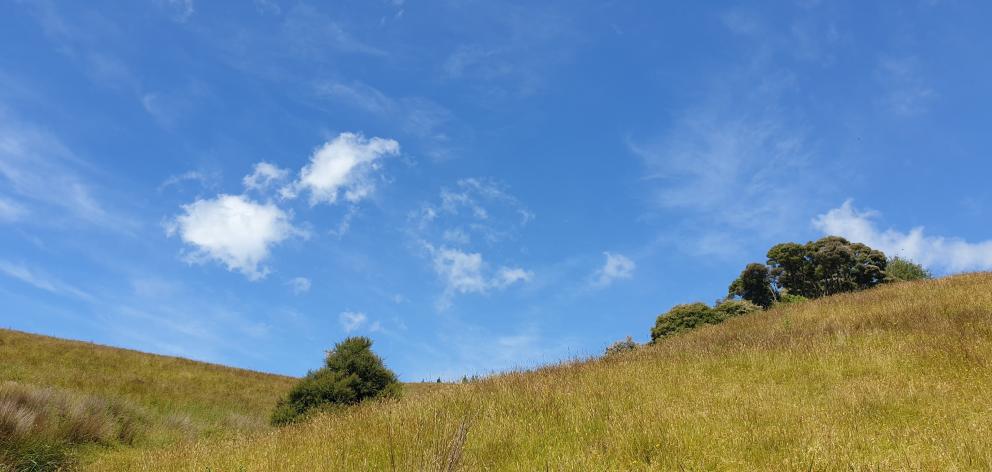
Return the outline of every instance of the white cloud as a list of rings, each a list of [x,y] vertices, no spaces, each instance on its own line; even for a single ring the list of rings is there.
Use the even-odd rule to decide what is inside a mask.
[[[63,282],[54,277],[29,269],[23,266],[0,260],[0,272],[10,277],[21,281],[36,288],[60,295],[68,295],[85,300],[90,301],[94,299],[90,294],[73,286]]]
[[[311,288],[311,282],[308,278],[302,277],[297,277],[290,279],[287,283],[291,288],[292,292],[297,295],[309,292]]]
[[[814,227],[825,234],[841,236],[855,242],[861,242],[884,252],[888,255],[906,258],[932,269],[951,272],[992,269],[992,240],[975,243],[970,243],[959,238],[925,235],[923,227],[917,227],[905,232],[892,229],[880,230],[874,220],[879,214],[873,211],[860,211],[854,208],[852,200],[847,200],[839,207],[817,216],[813,221]]]
[[[615,254],[608,252],[604,252],[605,260],[604,266],[595,272],[594,276],[593,285],[599,287],[604,287],[609,285],[619,279],[628,279],[632,277],[636,266],[635,262],[629,258],[621,254]]]
[[[308,191],[310,195],[309,201],[312,206],[323,202],[333,204],[337,202],[340,194],[349,202],[356,203],[372,194],[375,188],[374,174],[380,167],[379,161],[382,157],[399,154],[400,146],[395,140],[379,138],[366,139],[362,135],[353,133],[341,133],[337,138],[326,143],[314,152],[308,165],[301,170],[299,178],[294,184],[284,187],[281,192],[284,197],[293,198],[303,191]]]
[[[450,306],[452,297],[456,294],[467,294],[471,293],[482,294],[486,293],[493,289],[501,290],[519,282],[529,282],[534,274],[521,268],[509,267],[500,267],[492,274],[480,253],[471,253],[443,247],[436,249],[428,245],[428,250],[433,253],[433,263],[434,269],[445,285],[445,290],[437,304],[440,309],[444,309]]]
[[[346,333],[350,333],[362,327],[367,321],[367,317],[364,313],[358,312],[351,312],[347,311],[339,314],[339,322]]]
[[[280,168],[268,162],[260,162],[255,164],[252,173],[244,177],[242,182],[247,190],[264,191],[274,185],[285,181],[289,175],[289,170]]]
[[[225,264],[229,270],[237,270],[254,280],[263,278],[269,270],[260,264],[268,257],[272,247],[293,235],[303,234],[290,223],[291,216],[272,203],[257,203],[245,197],[220,194],[214,199],[201,199],[183,206],[183,212],[167,224],[168,235],[178,234],[185,243],[196,248],[186,259],[195,263],[211,259]]]

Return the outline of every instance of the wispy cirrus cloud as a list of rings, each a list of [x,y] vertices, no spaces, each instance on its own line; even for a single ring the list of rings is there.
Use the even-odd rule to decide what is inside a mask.
[[[918,115],[925,112],[938,95],[936,91],[927,81],[923,71],[921,61],[916,57],[911,55],[902,57],[886,57],[880,60],[876,72],[876,77],[879,85],[883,91],[880,104],[897,115],[905,117]]]
[[[688,217],[686,240],[696,241],[693,251],[708,252],[714,249],[734,253],[740,249],[733,240],[719,236],[724,233],[745,231],[752,237],[769,237],[784,233],[803,217],[806,200],[798,197],[818,187],[809,185],[812,175],[809,171],[811,155],[802,131],[794,129],[779,117],[741,115],[721,107],[707,107],[689,112],[658,140],[646,143],[629,141],[630,150],[641,158],[647,170],[645,181],[651,189],[652,201],[660,209],[680,212]],[[701,244],[715,238],[733,243],[729,246]]]
[[[8,261],[0,260],[0,273],[42,290],[58,295],[69,296],[86,301],[92,301],[96,299],[87,292],[72,285],[64,282],[55,277],[38,270],[19,264],[15,264]]]
[[[814,5],[794,11],[784,29],[769,21],[759,8],[736,8],[724,12],[722,19],[740,59],[707,71],[707,75],[716,78],[703,82],[701,98],[674,113],[657,131],[628,136],[627,147],[644,165],[643,183],[653,208],[648,217],[664,214],[666,225],[658,240],[672,242],[690,253],[733,257],[757,242],[784,237],[806,220],[815,203],[832,190],[832,178],[839,172],[832,163],[823,161],[814,123],[809,121],[802,103],[805,87],[813,82],[812,75],[833,63],[835,54],[846,41],[845,35],[820,18]],[[669,216],[678,216],[678,223],[671,225]]]
[[[33,214],[37,212],[46,218],[36,218],[31,221],[49,221],[67,218],[83,222],[107,230],[128,232],[136,228],[136,223],[112,210],[98,197],[93,185],[81,172],[89,166],[75,155],[57,136],[36,126],[16,120],[0,107],[0,180],[6,188],[7,195],[5,199],[8,216]]]

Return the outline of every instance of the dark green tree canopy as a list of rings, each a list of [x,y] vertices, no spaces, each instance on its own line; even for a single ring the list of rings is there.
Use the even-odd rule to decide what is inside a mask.
[[[870,288],[886,281],[887,258],[884,253],[861,243],[852,243],[842,237],[828,236],[801,246],[796,243],[785,243],[774,246],[768,252],[768,265],[773,286],[781,291],[809,298],[816,298],[833,294]]]
[[[337,344],[328,354],[323,368],[310,372],[295,385],[286,398],[278,403],[272,417],[273,424],[280,425],[292,422],[310,412],[333,405],[348,405],[357,403],[366,399],[397,394],[399,389],[399,384],[394,373],[385,367],[383,361],[371,351],[372,340],[365,337],[351,337]]]
[[[738,278],[733,281],[729,287],[728,292],[728,297],[738,297],[742,299],[764,308],[770,307],[777,297],[777,295],[772,285],[770,272],[767,266],[757,263],[752,263],[747,265]]]

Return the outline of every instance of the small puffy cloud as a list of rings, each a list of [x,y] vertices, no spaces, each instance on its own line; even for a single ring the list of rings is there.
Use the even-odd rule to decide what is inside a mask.
[[[274,185],[285,181],[289,175],[289,170],[283,169],[267,162],[260,162],[255,165],[252,173],[243,177],[243,184],[247,190],[264,191]]]
[[[503,267],[498,272],[493,282],[493,286],[499,288],[503,288],[514,284],[518,282],[529,282],[534,274],[521,268],[513,268]]]
[[[825,234],[841,236],[855,242],[860,242],[881,250],[890,256],[899,256],[921,264],[930,268],[950,272],[992,269],[992,240],[975,243],[970,243],[959,238],[925,235],[923,227],[916,227],[907,232],[890,229],[880,230],[874,220],[880,215],[873,211],[860,211],[854,208],[852,200],[847,200],[839,207],[817,216],[813,221],[814,227]]]
[[[615,254],[608,252],[604,252],[605,260],[604,266],[595,272],[594,276],[593,285],[600,287],[608,286],[618,279],[627,279],[631,278],[636,267],[635,262],[629,258],[621,254]]]
[[[347,311],[339,314],[339,322],[346,333],[350,333],[362,327],[367,321],[367,317],[364,313]]]
[[[309,292],[311,288],[311,282],[308,278],[302,277],[296,277],[289,280],[287,283],[290,287],[293,293],[297,295]]]
[[[445,291],[438,303],[439,308],[447,308],[451,303],[451,298],[456,294],[466,294],[471,293],[484,294],[493,289],[501,290],[519,282],[527,282],[533,277],[532,273],[521,268],[501,267],[493,273],[488,269],[480,253],[471,253],[443,247],[438,249],[427,247],[433,254],[433,261],[434,269],[445,285]]]
[[[366,139],[362,135],[353,133],[342,133],[336,138],[317,149],[311,157],[310,163],[302,169],[298,180],[291,185],[284,187],[281,192],[284,198],[294,198],[303,191],[310,193],[309,201],[312,206],[321,203],[335,204],[340,196],[350,203],[355,203],[369,196],[375,190],[374,172],[380,168],[379,160],[386,156],[399,154],[400,146],[395,140],[379,138]]]
[[[214,199],[201,199],[182,207],[184,212],[167,224],[167,232],[170,236],[177,233],[184,243],[194,247],[194,251],[186,255],[189,262],[202,262],[206,260],[213,260],[223,263],[229,270],[241,272],[253,280],[263,278],[269,270],[260,264],[269,256],[271,248],[293,235],[303,234],[290,223],[291,216],[272,203],[257,203],[245,197],[220,194]]]
[[[483,263],[481,253],[466,253],[455,249],[440,248],[434,256],[434,269],[446,284],[447,290],[460,293],[485,292],[489,285],[482,273]]]

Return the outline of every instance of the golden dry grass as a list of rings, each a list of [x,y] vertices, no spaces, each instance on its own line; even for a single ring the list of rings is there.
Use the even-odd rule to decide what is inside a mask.
[[[990,470],[992,458],[992,274],[973,274],[938,280],[890,285],[869,291],[777,308],[667,339],[654,346],[600,360],[564,364],[531,372],[511,373],[464,385],[449,385],[391,402],[371,403],[314,418],[310,423],[237,438],[184,441],[160,448],[115,450],[95,457],[88,467],[98,471],[141,470],[298,470],[577,470]]]
[[[173,357],[154,355],[134,351],[7,330],[0,330],[0,380],[35,387],[54,387],[65,394],[92,397],[115,403],[125,403],[142,412],[149,425],[141,442],[147,444],[169,443],[177,440],[268,428],[268,417],[274,404],[295,382],[293,378],[238,369]]]

